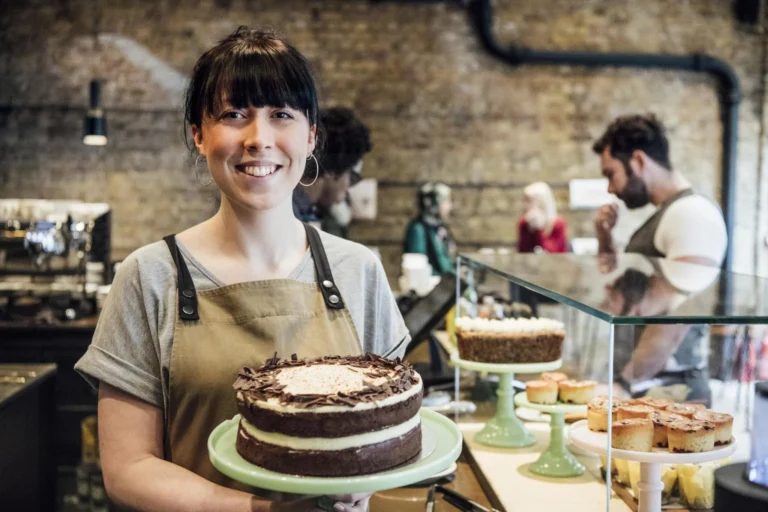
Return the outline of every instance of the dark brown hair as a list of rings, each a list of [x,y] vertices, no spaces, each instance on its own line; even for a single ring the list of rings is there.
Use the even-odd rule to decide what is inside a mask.
[[[624,162],[626,168],[634,150],[641,150],[657,163],[667,169],[672,170],[669,154],[669,145],[665,129],[661,121],[653,114],[645,115],[627,115],[616,118],[608,127],[603,135],[594,143],[592,148],[595,153],[601,154],[606,148],[610,148],[610,155]]]
[[[305,57],[292,46],[269,31],[252,29],[242,26],[201,56],[194,67],[185,100],[185,126],[195,125],[200,126],[204,115],[214,115],[221,106],[221,102],[225,97],[235,109],[245,108],[251,105],[258,108],[266,106],[293,108],[304,113],[312,126],[316,126],[318,121],[318,97],[316,84],[309,64]]]

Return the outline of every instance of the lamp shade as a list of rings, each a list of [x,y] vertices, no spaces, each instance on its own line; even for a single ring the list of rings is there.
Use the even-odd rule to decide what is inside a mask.
[[[83,131],[83,141],[85,145],[99,146],[103,146],[107,144],[106,120],[103,111],[100,106],[100,94],[101,82],[98,80],[92,80],[90,86],[89,109],[84,120]]]

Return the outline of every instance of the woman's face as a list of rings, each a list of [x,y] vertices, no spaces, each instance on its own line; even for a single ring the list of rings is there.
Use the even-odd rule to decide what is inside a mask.
[[[251,106],[237,110],[224,101],[223,106],[215,115],[205,115],[201,127],[193,126],[192,131],[196,145],[201,156],[205,157],[213,179],[221,191],[231,202],[251,210],[269,210],[290,197],[302,176],[308,156],[314,150],[316,130],[314,126],[310,127],[308,120],[302,112],[290,108],[266,107],[258,108]]]
[[[443,198],[439,203],[439,212],[441,219],[445,220],[448,219],[452,211],[453,207],[450,196]]]

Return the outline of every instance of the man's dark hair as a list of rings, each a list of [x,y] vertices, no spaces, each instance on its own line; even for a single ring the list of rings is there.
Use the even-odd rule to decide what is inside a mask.
[[[610,148],[611,156],[620,160],[627,166],[632,155],[635,150],[641,150],[657,163],[667,169],[672,170],[669,154],[669,145],[665,129],[661,121],[653,114],[646,115],[627,115],[616,118],[608,127],[605,132],[594,144],[592,148],[595,153],[602,154],[606,147]]]
[[[317,154],[321,174],[330,174],[334,176],[339,176],[353,168],[372,148],[368,127],[359,120],[349,108],[336,107],[320,110],[320,126],[323,131],[323,138],[321,150]]]

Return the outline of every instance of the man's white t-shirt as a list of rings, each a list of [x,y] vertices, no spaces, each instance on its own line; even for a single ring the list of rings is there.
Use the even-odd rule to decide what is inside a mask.
[[[668,259],[674,259],[684,257],[696,257],[709,259],[720,265],[724,257],[728,241],[726,227],[720,210],[712,201],[702,196],[694,194],[674,201],[664,212],[654,235],[654,247]]]

